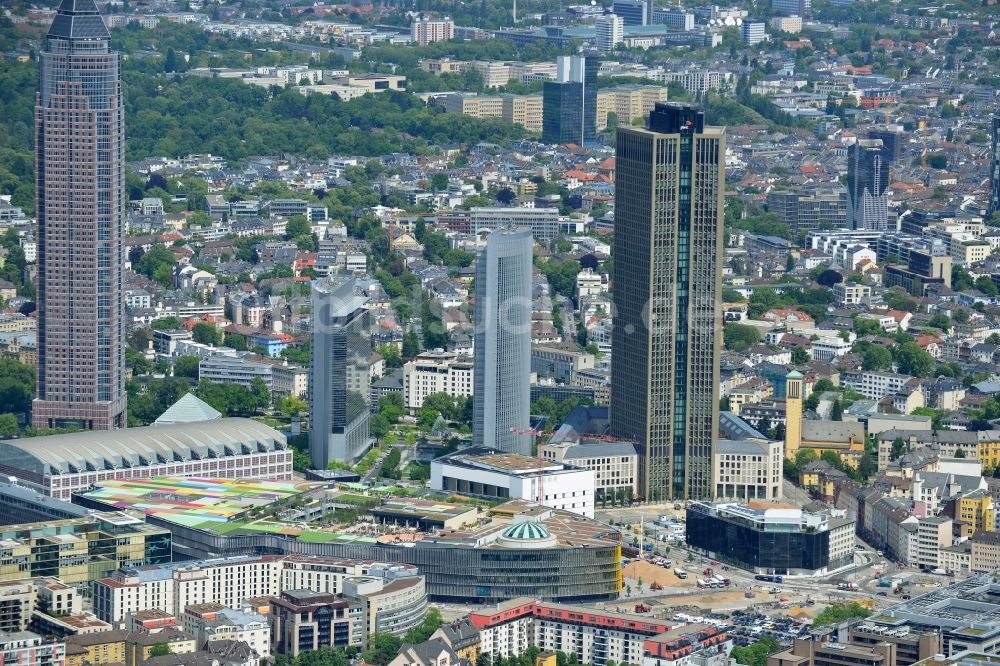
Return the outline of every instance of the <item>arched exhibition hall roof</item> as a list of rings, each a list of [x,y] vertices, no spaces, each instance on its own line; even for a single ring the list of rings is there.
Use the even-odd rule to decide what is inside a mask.
[[[91,431],[7,441],[0,444],[0,464],[5,462],[12,467],[22,467],[26,458],[38,460],[46,474],[53,475],[147,466],[166,463],[229,457],[259,452],[263,453],[287,449],[285,436],[264,424],[245,418],[224,418],[207,421],[143,427],[109,431]]]

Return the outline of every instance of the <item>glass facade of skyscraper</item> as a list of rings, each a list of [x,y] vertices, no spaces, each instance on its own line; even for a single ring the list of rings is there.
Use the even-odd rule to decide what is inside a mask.
[[[619,128],[617,141],[614,294],[615,311],[612,362],[611,434],[636,441],[640,452],[640,493],[648,500],[707,498],[712,496],[711,459],[718,418],[719,365],[721,337],[722,200],[724,188],[724,129],[705,126],[703,114],[694,108],[658,103],[650,116],[649,129]]]

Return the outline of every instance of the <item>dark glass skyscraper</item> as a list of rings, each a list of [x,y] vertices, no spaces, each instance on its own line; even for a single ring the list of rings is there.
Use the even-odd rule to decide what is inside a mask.
[[[124,217],[124,116],[118,54],[109,49],[110,36],[93,0],[62,0],[40,56],[40,86],[36,106],[36,144],[38,243],[38,387],[33,409],[33,424],[42,427],[77,426],[86,429],[109,429],[125,427],[126,398],[123,373],[123,317],[122,278]]]
[[[614,319],[610,416],[612,435],[636,440],[640,451],[639,490],[648,501],[712,498],[712,455],[718,422],[719,364],[721,349],[721,285],[725,139],[724,128],[704,126],[704,113],[692,107],[657,102],[647,128],[618,128],[615,207]]]
[[[998,109],[992,119],[992,141],[990,181],[990,188],[989,211],[991,215],[1000,211],[1000,109]]]
[[[848,226],[854,229],[879,230],[888,230],[888,201],[889,169],[892,159],[891,154],[881,139],[856,140],[848,149],[848,207],[847,218]]]
[[[546,81],[543,86],[543,120],[542,141],[551,144],[592,144],[597,139],[597,82],[600,59],[594,55],[581,56],[561,56],[557,58],[557,75],[555,81]]]

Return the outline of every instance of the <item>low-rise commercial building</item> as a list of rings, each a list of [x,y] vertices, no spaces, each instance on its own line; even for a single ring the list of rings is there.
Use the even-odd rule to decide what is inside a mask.
[[[782,441],[763,440],[718,440],[713,453],[713,478],[715,482],[715,498],[745,501],[750,500],[774,501],[782,498],[783,479],[782,475],[784,446]]]
[[[594,471],[556,462],[540,462],[537,458],[477,448],[463,450],[435,460],[431,463],[431,488],[487,498],[524,499],[591,518],[594,514]]]
[[[853,562],[854,544],[854,520],[834,517],[825,512],[810,513],[802,509],[784,508],[754,508],[743,504],[690,502],[687,509],[686,543],[691,547],[704,551],[712,558],[763,574],[800,575],[818,575],[830,572]]]
[[[767,666],[857,666],[861,664],[868,666],[894,666],[895,662],[892,646],[886,643],[864,646],[816,640],[809,638],[796,638],[790,650],[779,652],[768,657]]]
[[[594,476],[594,492],[595,502],[602,502],[623,500],[627,497],[636,497],[638,492],[638,455],[633,443],[626,441],[601,441],[584,439],[573,441],[552,441],[539,445],[538,450],[539,456],[548,461],[564,463],[592,471]]]
[[[886,609],[866,619],[865,623],[882,632],[907,630],[911,632],[922,633],[932,631],[940,634],[942,641],[940,653],[945,655],[958,653],[964,650],[973,650],[996,654],[1000,646],[1000,605],[997,601],[1000,596],[1000,583],[995,583],[993,573],[974,574],[947,587],[938,588]]]
[[[531,348],[531,371],[541,378],[551,379],[561,384],[575,384],[580,371],[594,368],[596,360],[593,354],[575,349],[562,347],[538,345]]]

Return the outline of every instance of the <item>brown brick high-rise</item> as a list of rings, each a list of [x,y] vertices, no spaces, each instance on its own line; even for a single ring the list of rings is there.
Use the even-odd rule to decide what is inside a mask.
[[[36,107],[36,144],[38,241],[38,386],[33,408],[33,425],[41,427],[78,426],[87,429],[109,429],[125,427],[126,399],[123,374],[123,325],[122,274],[124,219],[124,116],[118,54],[109,49],[110,36],[93,0],[62,0],[40,57],[40,86]]]

